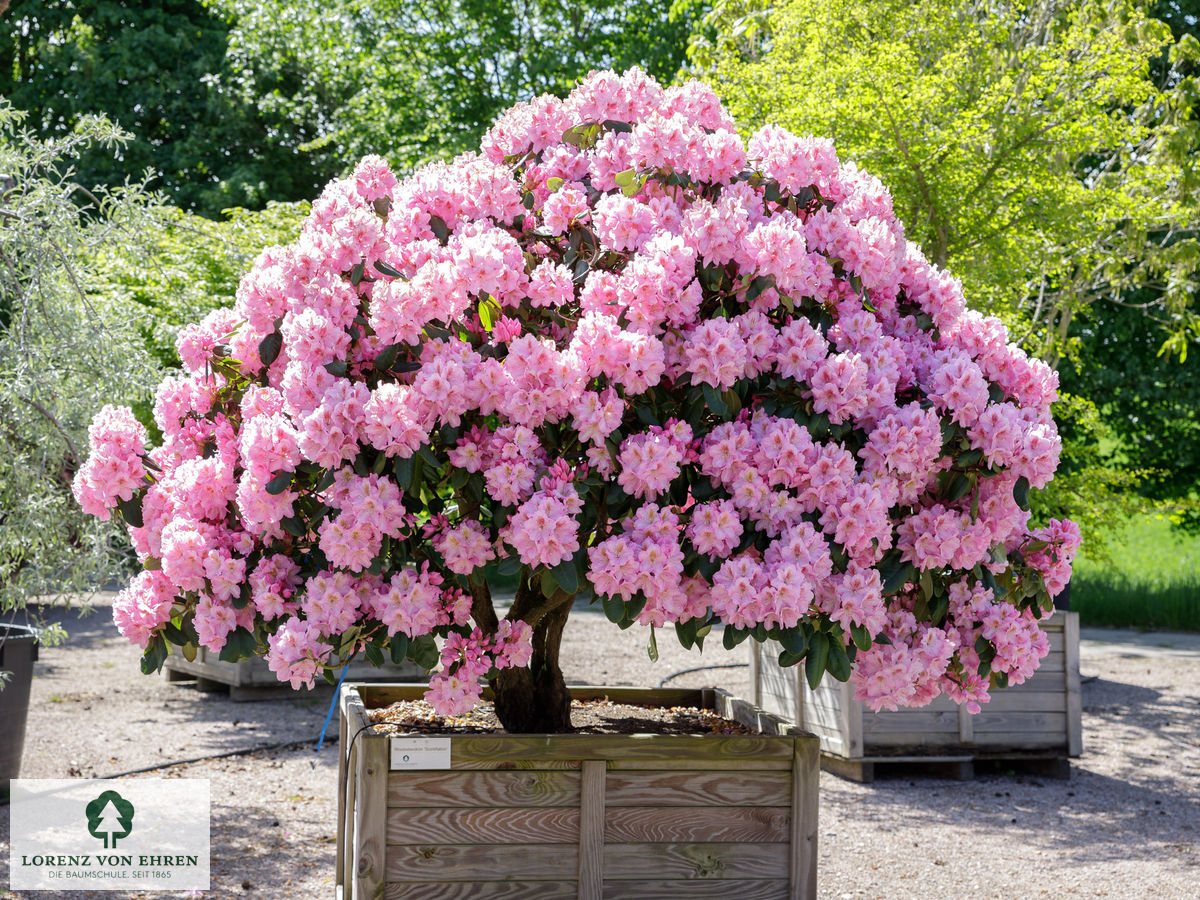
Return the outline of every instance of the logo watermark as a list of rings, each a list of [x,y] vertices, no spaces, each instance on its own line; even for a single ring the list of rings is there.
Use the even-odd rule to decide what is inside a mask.
[[[170,891],[209,889],[210,782],[200,779],[138,779],[120,781],[16,779],[11,784],[10,821],[10,885],[12,889],[103,890],[142,889]]]

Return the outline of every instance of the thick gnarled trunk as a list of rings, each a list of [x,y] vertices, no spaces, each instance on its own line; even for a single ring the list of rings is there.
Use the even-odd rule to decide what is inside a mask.
[[[496,714],[504,728],[511,733],[564,733],[572,730],[570,718],[570,698],[559,662],[559,655],[563,630],[573,605],[569,599],[554,605],[538,619],[533,629],[533,651],[529,666],[501,670],[491,682]],[[513,612],[518,614],[545,605],[545,599],[534,589],[523,583],[518,590]]]

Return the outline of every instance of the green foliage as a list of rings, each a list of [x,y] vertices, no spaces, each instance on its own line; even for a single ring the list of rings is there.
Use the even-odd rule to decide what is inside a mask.
[[[1160,516],[1145,516],[1134,519],[1125,527],[1115,530],[1114,543],[1121,549],[1114,560],[1098,561],[1087,550],[1077,559],[1072,582],[1071,607],[1079,611],[1083,624],[1103,626],[1159,628],[1200,631],[1200,537],[1182,535]]]
[[[256,256],[266,247],[295,240],[308,209],[308,203],[269,203],[264,210],[227,209],[219,222],[169,207],[156,209],[143,232],[123,244],[110,246],[96,261],[96,283],[102,294],[136,304],[143,309],[142,322],[144,344],[151,355],[163,368],[178,368],[180,364],[174,345],[180,327],[199,320],[212,309],[231,306],[241,277],[249,270]]]
[[[1110,310],[1102,323],[1084,322],[1081,332],[1077,357],[1059,369],[1065,390],[1084,392],[1097,398],[1104,421],[1111,432],[1109,457],[1114,461],[1147,472],[1140,491],[1149,498],[1182,506],[1183,523],[1193,530],[1200,526],[1200,510],[1195,493],[1200,484],[1200,365],[1200,354],[1189,354],[1184,361],[1158,354],[1159,334],[1148,326],[1145,310],[1127,306]]]
[[[246,75],[232,66],[227,54],[230,24],[199,0],[165,0],[153,3],[133,3],[126,0],[24,0],[0,18],[0,93],[31,114],[28,124],[43,138],[63,138],[89,114],[105,114],[134,137],[119,149],[99,144],[83,149],[76,179],[86,187],[119,185],[152,167],[162,180],[157,184],[179,205],[212,216],[231,206],[259,207],[270,199],[295,199],[313,195],[340,166],[326,154],[297,152],[298,145],[316,136],[314,124],[264,116],[265,106],[247,101],[242,90]],[[267,30],[277,32],[289,19],[281,15]]]
[[[159,375],[141,348],[137,308],[95,292],[92,260],[145,228],[152,202],[138,186],[94,195],[76,187],[70,163],[97,146],[120,147],[125,137],[105,119],[83,118],[73,133],[49,145],[20,130],[21,114],[0,100],[0,223],[0,611],[22,607],[32,595],[82,592],[110,580],[127,560],[113,529],[85,515],[71,496],[71,480],[87,451],[87,425],[93,411],[105,404],[137,401]]]
[[[262,117],[280,129],[312,134],[300,148],[306,153],[329,153],[345,165],[367,153],[380,153],[401,170],[433,158],[447,158],[478,146],[479,137],[499,113],[515,102],[549,92],[562,95],[589,69],[642,65],[650,74],[669,81],[683,63],[685,42],[706,9],[698,0],[677,0],[671,5],[642,0],[520,0],[514,4],[479,0],[336,0],[332,3],[313,0],[213,0],[230,24],[229,49],[230,63],[241,75],[237,86],[244,102],[256,104]]]

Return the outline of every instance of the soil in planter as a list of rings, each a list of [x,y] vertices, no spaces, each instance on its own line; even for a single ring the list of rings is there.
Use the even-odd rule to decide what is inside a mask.
[[[721,717],[711,710],[689,707],[656,707],[616,703],[603,699],[571,702],[571,718],[575,733],[592,734],[653,734],[676,735],[705,734],[753,734],[752,730],[737,722]],[[389,706],[368,710],[367,714],[374,726],[373,732],[379,734],[429,733],[434,734],[471,734],[504,733],[491,703],[480,703],[466,715],[454,717],[436,715],[428,703],[422,700],[396,702]]]

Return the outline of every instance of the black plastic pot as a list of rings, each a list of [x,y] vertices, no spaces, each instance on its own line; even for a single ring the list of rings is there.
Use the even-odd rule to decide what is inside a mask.
[[[38,655],[38,640],[36,632],[25,626],[0,624],[0,669],[10,674],[0,689],[0,796],[8,796],[9,780],[18,777],[22,755],[34,663]]]

